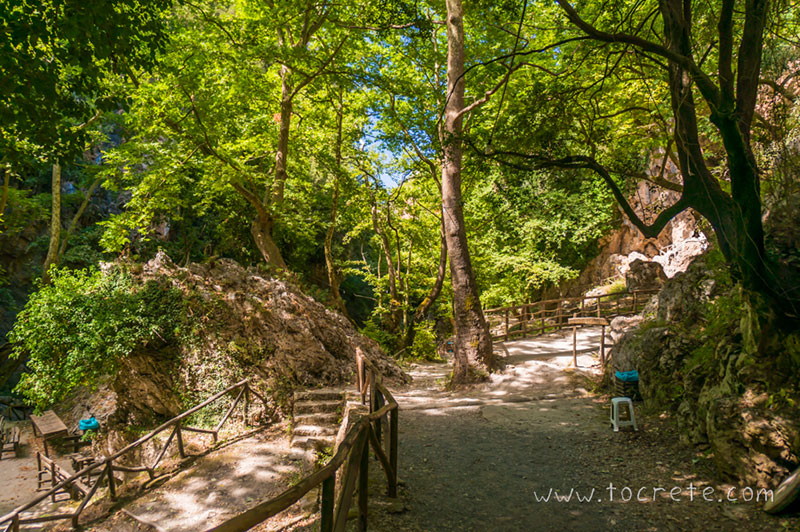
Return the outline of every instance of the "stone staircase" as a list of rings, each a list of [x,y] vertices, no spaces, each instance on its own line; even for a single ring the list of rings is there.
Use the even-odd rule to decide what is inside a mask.
[[[333,450],[340,425],[345,402],[345,391],[338,389],[313,389],[295,393],[294,397],[292,447],[309,451]]]

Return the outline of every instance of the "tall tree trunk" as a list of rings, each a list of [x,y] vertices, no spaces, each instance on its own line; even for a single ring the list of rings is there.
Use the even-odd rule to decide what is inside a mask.
[[[102,178],[97,178],[92,183],[87,191],[81,204],[72,219],[61,241],[58,252],[58,261],[59,263],[66,250],[70,238],[74,233],[80,220],[88,205],[94,192],[101,182]]]
[[[476,372],[472,370],[473,365],[486,370],[494,369],[494,364],[491,337],[481,308],[478,290],[471,264],[467,242],[462,204],[461,181],[462,148],[461,142],[464,102],[464,45],[463,12],[461,0],[446,0],[447,16],[447,94],[443,130],[444,137],[442,175],[442,205],[453,292],[455,330],[453,384],[467,383],[476,379]]]
[[[255,243],[265,262],[270,265],[282,269],[287,269],[281,253],[274,240],[272,235],[274,225],[272,217],[264,210],[262,206],[257,217],[253,222],[251,226],[251,233]]]
[[[333,305],[346,316],[348,315],[346,307],[342,298],[340,290],[341,278],[334,261],[332,246],[336,226],[339,196],[339,178],[336,174],[334,185],[330,218],[330,222],[325,237],[324,246],[324,250],[329,288]]]
[[[448,250],[447,245],[446,231],[444,221],[444,217],[442,216],[440,227],[440,253],[437,274],[435,282],[427,296],[418,307],[415,312],[415,317],[414,321],[418,323],[423,319],[430,308],[439,296],[441,292],[446,274]]]
[[[5,167],[4,172],[2,190],[0,194],[0,220],[2,220],[5,209],[7,205],[9,195],[10,179],[11,171],[9,167]]]
[[[374,232],[379,236],[382,250],[387,264],[387,270],[389,290],[389,317],[388,328],[392,333],[397,332],[399,326],[402,321],[402,317],[400,314],[400,303],[398,295],[398,274],[392,256],[391,246],[387,235],[383,228],[380,224],[378,216],[378,204],[376,195],[374,189],[370,191],[372,202],[371,214]],[[377,276],[380,277],[380,270]],[[389,210],[389,206],[387,206],[387,211]],[[380,269],[380,260],[379,262],[379,271]]]
[[[334,184],[331,207],[330,222],[326,234],[324,244],[324,253],[330,292],[334,306],[347,317],[347,310],[340,293],[341,276],[335,265],[332,246],[336,227],[340,192],[340,179],[343,172],[342,167],[343,118],[343,97],[341,89],[338,96],[336,141],[335,150],[335,170],[333,174]]]
[[[426,317],[428,312],[440,295],[446,275],[447,269],[447,260],[448,252],[446,236],[443,217],[440,224],[440,252],[437,273],[434,284],[426,296],[417,308],[414,313],[413,319],[409,320],[404,338],[403,347],[410,347],[414,342],[416,330],[415,326],[423,321]]]
[[[288,163],[291,117],[293,109],[293,90],[290,79],[291,75],[290,69],[284,65],[280,70],[281,86],[280,120],[275,161],[274,181],[272,187],[272,204],[273,212],[279,212],[283,202],[285,184],[288,177],[287,167]]]
[[[48,285],[50,281],[49,271],[50,267],[58,263],[58,255],[61,232],[61,168],[60,164],[56,163],[52,165],[52,204],[51,209],[50,240],[47,255],[43,267],[43,282]]]

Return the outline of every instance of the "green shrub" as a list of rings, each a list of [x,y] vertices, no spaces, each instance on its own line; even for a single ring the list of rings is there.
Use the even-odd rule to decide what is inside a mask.
[[[377,342],[386,353],[392,353],[395,351],[398,341],[397,335],[391,333],[381,328],[374,320],[369,320],[360,331],[361,333]]]
[[[433,329],[433,324],[430,322],[424,322],[415,326],[415,334],[413,343],[411,347],[411,354],[414,359],[434,361],[440,360],[437,349],[437,342],[436,335]]]
[[[181,333],[184,317],[182,294],[177,289],[164,287],[153,281],[138,285],[129,274],[116,269],[103,273],[95,269],[71,271],[52,270],[52,285],[45,286],[33,294],[18,318],[9,336],[16,345],[13,357],[28,356],[27,370],[15,390],[40,409],[61,400],[77,386],[95,386],[99,377],[113,372],[121,360],[138,349],[154,345],[163,345],[175,340]]]

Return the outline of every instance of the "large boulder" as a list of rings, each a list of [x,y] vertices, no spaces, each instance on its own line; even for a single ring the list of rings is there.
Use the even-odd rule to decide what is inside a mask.
[[[666,322],[682,321],[690,323],[696,321],[704,304],[720,294],[720,288],[716,280],[709,273],[709,266],[706,257],[700,257],[693,262],[685,272],[679,273],[663,285],[658,294],[656,312],[657,319]]]
[[[626,287],[627,291],[657,289],[661,287],[667,279],[663,269],[662,265],[656,262],[637,259],[630,263],[629,268],[625,276]]]
[[[84,405],[88,405],[102,423],[121,426],[129,424],[147,425],[169,418],[246,377],[283,412],[289,412],[293,388],[347,385],[354,380],[356,351],[360,350],[387,379],[403,382],[410,380],[391,358],[384,354],[376,342],[359,333],[347,318],[306,295],[292,282],[276,278],[254,269],[247,269],[227,258],[179,268],[163,252],[159,254],[145,265],[128,265],[128,269],[140,282],[154,281],[165,288],[177,288],[182,294],[192,331],[181,335],[172,343],[142,350],[123,359],[116,374],[104,379],[93,393],[78,392],[65,408],[74,417],[85,416]]]

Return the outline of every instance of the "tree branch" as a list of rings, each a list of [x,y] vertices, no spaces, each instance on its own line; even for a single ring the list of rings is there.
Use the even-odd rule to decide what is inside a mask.
[[[593,39],[605,42],[630,44],[642,50],[665,58],[681,66],[691,74],[703,96],[712,107],[718,107],[720,100],[720,94],[719,89],[706,74],[698,66],[691,57],[673,51],[659,44],[647,40],[638,36],[622,33],[609,33],[601,31],[582,19],[573,7],[565,0],[555,0],[565,12],[569,20],[576,26]]]
[[[720,15],[718,23],[719,45],[718,72],[721,90],[721,105],[725,107],[733,104],[734,100],[734,77],[732,67],[733,41],[733,16],[735,0],[722,0]]]
[[[590,169],[599,175],[611,192],[620,207],[634,226],[647,238],[656,238],[664,228],[669,221],[690,206],[688,201],[683,194],[674,204],[660,213],[652,224],[648,225],[638,216],[620,188],[611,176],[607,169],[592,157],[581,155],[572,155],[557,159],[550,159],[542,156],[508,151],[494,151],[490,154],[484,154],[503,164],[506,162],[498,156],[512,156],[530,161],[529,170],[537,170],[549,168],[578,169]],[[474,150],[474,145],[470,144]]]

